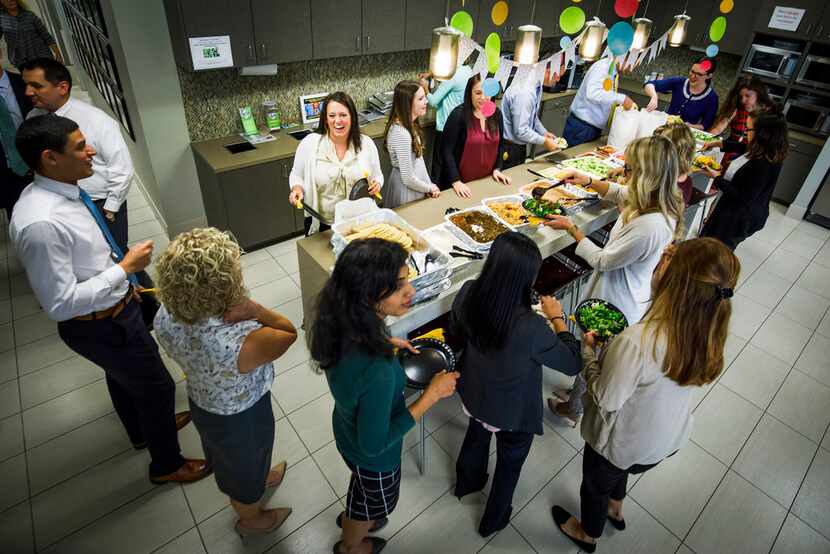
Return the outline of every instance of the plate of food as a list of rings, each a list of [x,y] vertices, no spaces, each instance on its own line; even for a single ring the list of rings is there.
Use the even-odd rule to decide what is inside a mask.
[[[622,332],[628,325],[625,315],[614,305],[604,300],[592,298],[582,301],[575,310],[575,320],[583,332],[595,332],[600,340],[606,340]]]
[[[445,216],[445,220],[450,224],[450,229],[459,234],[468,243],[478,249],[487,250],[496,238],[503,233],[514,230],[511,226],[501,221],[485,207],[475,207],[459,211]]]
[[[693,163],[694,166],[701,169],[710,169],[716,171],[721,171],[721,164],[719,163],[713,158],[709,156],[701,155],[697,155],[694,160]]]
[[[690,129],[697,143],[705,143],[713,141],[718,140],[717,136],[707,132],[697,129],[690,127]]]
[[[608,178],[609,172],[616,167],[605,160],[595,156],[590,155],[582,157],[573,158],[559,162],[561,166],[573,169],[591,177],[595,179],[599,179],[604,180]]]
[[[511,195],[484,199],[482,203],[502,221],[510,225],[518,228],[526,225],[536,225],[542,223],[545,219],[536,217],[522,206],[525,197],[518,195]]]
[[[552,202],[543,198],[538,199],[534,198],[527,198],[521,205],[523,208],[538,218],[545,218],[550,215],[565,215],[565,210],[559,202],[557,201]]]

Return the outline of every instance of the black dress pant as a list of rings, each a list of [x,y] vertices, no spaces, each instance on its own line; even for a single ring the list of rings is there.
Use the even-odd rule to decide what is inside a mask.
[[[626,497],[628,475],[644,473],[658,464],[650,464],[644,465],[636,464],[626,469],[620,469],[594,450],[590,445],[586,442],[583,455],[583,477],[580,489],[581,509],[581,521],[582,527],[586,534],[596,539],[601,537],[608,514],[609,499],[621,501]]]
[[[127,201],[125,200],[121,205],[115,217],[114,221],[104,218],[116,243],[124,254],[128,249],[128,222]],[[105,199],[93,201],[103,216]]]
[[[500,431],[496,433],[497,447],[497,460],[493,481],[485,510],[479,525],[479,533],[485,537],[505,527],[509,521],[512,510],[512,500],[522,467],[529,453],[533,438],[533,433],[506,431]],[[456,465],[457,479],[455,495],[459,497],[482,490],[486,485],[488,477],[487,470],[491,437],[492,433],[484,428],[476,419],[470,418],[468,427]]]
[[[33,177],[31,173],[23,176],[19,176],[6,167],[5,169],[0,170],[0,201],[2,201],[2,207],[5,208],[9,222],[11,219],[13,208],[26,186],[32,182]],[[4,155],[1,150],[0,155]]]
[[[87,321],[69,320],[58,323],[59,336],[73,351],[105,370],[108,389],[115,409],[131,441],[135,444],[146,441],[151,458],[150,475],[156,478],[175,471],[185,463],[180,451],[174,417],[175,401],[175,385],[159,354],[158,347],[144,324],[140,307],[136,301],[131,301],[117,317]]]
[[[527,156],[527,146],[523,144],[518,144],[507,142],[505,146],[505,151],[507,155],[507,159],[503,161],[502,170],[508,169],[524,163]]]

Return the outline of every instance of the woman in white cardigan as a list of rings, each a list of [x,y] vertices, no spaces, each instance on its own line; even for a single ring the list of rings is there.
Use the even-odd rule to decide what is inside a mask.
[[[585,441],[579,520],[561,506],[553,505],[552,516],[558,529],[584,552],[593,553],[607,520],[619,531],[626,529],[623,508],[629,474],[640,474],[650,469],[685,445],[693,427],[692,407],[696,389],[715,381],[723,370],[725,341],[731,315],[731,299],[740,271],[740,262],[726,246],[716,239],[702,238],[684,242],[666,251],[653,276],[653,301],[642,321],[629,327],[607,345],[597,358],[594,335],[589,333],[583,336],[583,358],[588,386],[581,432]]]
[[[576,254],[584,259],[595,269],[582,298],[600,298],[612,303],[622,311],[631,326],[639,322],[648,307],[651,296],[651,277],[663,251],[672,241],[681,237],[683,222],[683,197],[677,185],[679,164],[675,146],[663,136],[640,138],[630,143],[625,152],[628,175],[627,186],[605,181],[596,181],[584,175],[571,171],[564,178],[568,181],[593,188],[606,200],[620,204],[621,214],[611,231],[608,243],[602,249],[585,236],[568,217],[554,216],[546,225],[567,231],[577,242]],[[577,375],[572,392],[555,392],[561,403],[549,398],[548,405],[556,414],[575,427],[582,412],[582,397],[585,391],[585,380]]]
[[[307,216],[305,223],[306,235],[322,230],[327,230],[334,220],[335,205],[348,197],[352,187],[358,180],[365,178],[369,181],[369,195],[380,191],[383,184],[383,177],[377,149],[372,139],[360,133],[357,111],[353,99],[344,92],[333,92],[324,100],[318,127],[315,132],[305,137],[297,149],[289,179],[290,188],[289,201],[291,205],[297,206],[299,202],[304,202],[321,215],[325,221],[317,221]]]

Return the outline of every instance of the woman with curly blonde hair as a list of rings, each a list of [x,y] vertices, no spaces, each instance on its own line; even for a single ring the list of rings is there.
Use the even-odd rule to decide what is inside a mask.
[[[243,282],[240,259],[241,250],[228,234],[213,228],[203,228],[181,234],[172,241],[157,262],[159,295],[162,305],[154,321],[158,341],[187,374],[187,388],[193,422],[199,433],[208,462],[213,466],[219,489],[230,497],[232,505],[240,517],[235,527],[240,536],[270,533],[278,528],[292,512],[290,508],[261,509],[260,501],[266,488],[275,488],[282,482],[286,468],[285,462],[270,468],[274,437],[274,419],[270,397],[270,388],[274,379],[273,361],[281,356],[297,338],[296,328],[286,318],[250,300]]]

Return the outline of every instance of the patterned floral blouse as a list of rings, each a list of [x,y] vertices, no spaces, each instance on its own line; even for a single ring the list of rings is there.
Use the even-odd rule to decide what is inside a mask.
[[[248,409],[269,391],[274,379],[273,363],[269,362],[246,374],[240,373],[238,369],[238,357],[246,337],[252,332],[263,326],[252,320],[229,324],[219,317],[212,317],[194,324],[178,323],[162,305],[155,318],[154,325],[158,340],[168,354],[181,366],[187,377],[187,390],[189,398],[201,408],[209,412],[221,415],[232,415]]]

